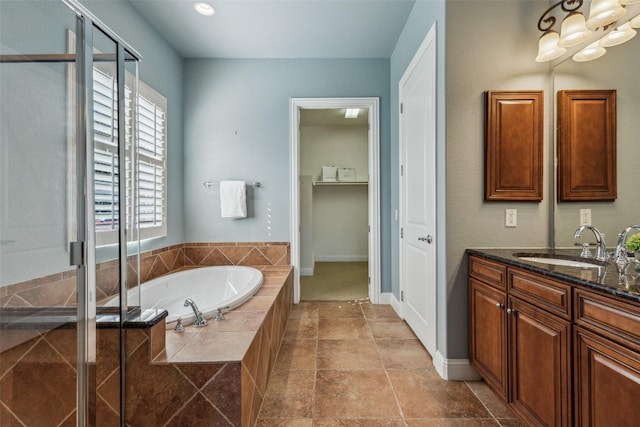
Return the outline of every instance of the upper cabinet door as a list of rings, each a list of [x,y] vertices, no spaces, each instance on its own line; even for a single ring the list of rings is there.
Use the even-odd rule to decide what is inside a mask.
[[[557,142],[558,170],[558,201],[613,201],[617,198],[616,145],[616,90],[564,90],[558,92]]]
[[[485,201],[541,201],[543,197],[543,133],[544,99],[543,91],[487,91],[486,96],[485,155]]]

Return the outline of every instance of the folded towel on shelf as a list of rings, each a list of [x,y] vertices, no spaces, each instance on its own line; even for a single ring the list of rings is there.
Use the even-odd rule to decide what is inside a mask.
[[[246,185],[245,181],[220,181],[221,214],[222,218],[247,218],[246,195]]]

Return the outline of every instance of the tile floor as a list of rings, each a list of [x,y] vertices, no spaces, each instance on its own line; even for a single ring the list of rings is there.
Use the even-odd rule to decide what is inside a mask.
[[[513,413],[481,382],[456,382],[442,380],[435,370],[430,357],[407,325],[398,317],[390,306],[343,301],[339,302],[304,302],[294,306],[289,319],[274,371],[269,381],[257,425],[261,427],[289,426],[294,427],[389,427],[455,426],[474,427],[497,426],[521,426]]]

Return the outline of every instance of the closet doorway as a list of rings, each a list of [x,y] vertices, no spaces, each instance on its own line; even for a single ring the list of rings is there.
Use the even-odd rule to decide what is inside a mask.
[[[320,99],[291,99],[292,205],[292,232],[291,255],[295,273],[294,301],[307,300],[370,300],[374,303],[379,303],[379,195],[378,162],[379,143],[378,98],[324,98]],[[354,117],[345,117],[348,110],[357,110]]]

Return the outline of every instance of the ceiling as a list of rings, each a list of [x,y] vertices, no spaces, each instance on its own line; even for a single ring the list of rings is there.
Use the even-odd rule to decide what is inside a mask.
[[[214,16],[203,16],[196,13],[193,7],[195,0],[129,0],[133,5],[148,21],[173,47],[183,58],[389,58],[413,6],[415,0],[205,0],[215,8]]]
[[[361,109],[358,114],[357,118],[345,118],[345,108],[339,108],[337,109],[300,109],[300,126],[366,126],[368,123],[368,109]]]

